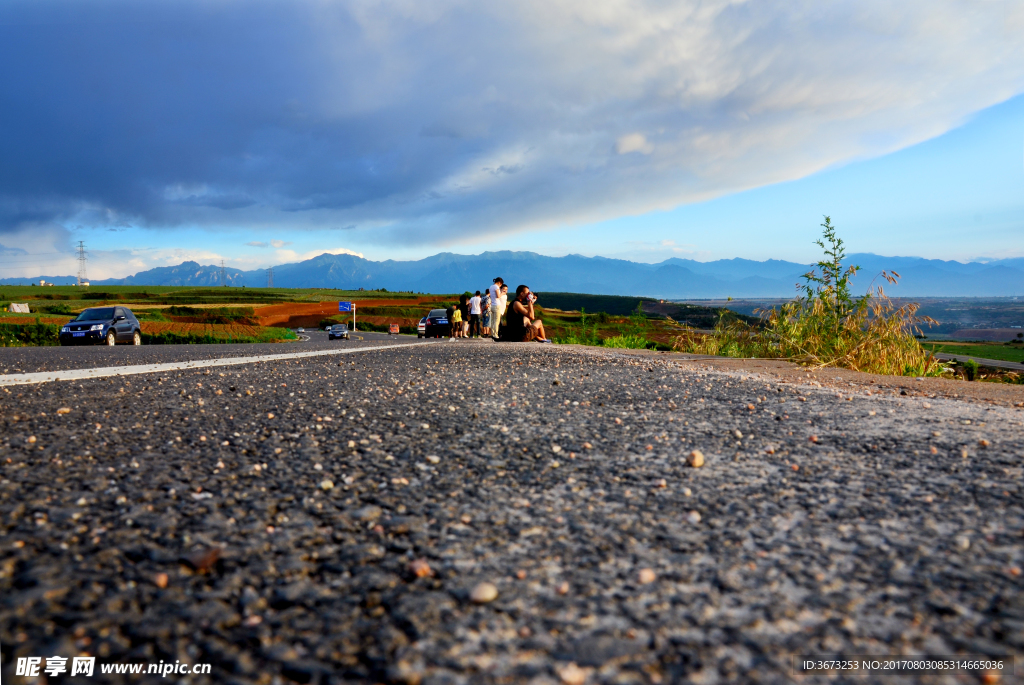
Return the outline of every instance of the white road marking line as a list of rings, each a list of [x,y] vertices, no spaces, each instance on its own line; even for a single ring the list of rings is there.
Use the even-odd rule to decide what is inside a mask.
[[[197,360],[130,366],[60,370],[22,374],[0,375],[0,387],[59,381],[68,381],[115,376],[123,376],[162,372],[236,365],[330,355],[334,355],[402,348],[438,343],[419,343],[411,343],[341,349],[240,357],[229,357],[205,360]]]

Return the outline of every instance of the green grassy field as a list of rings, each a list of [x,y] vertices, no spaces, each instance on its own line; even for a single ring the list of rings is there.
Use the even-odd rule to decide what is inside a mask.
[[[34,326],[36,316],[72,319],[83,308],[120,303],[135,305],[133,311],[142,322],[181,322],[217,324],[250,323],[254,307],[286,303],[378,300],[359,308],[361,315],[404,319],[402,333],[415,333],[415,326],[408,325],[408,319],[417,320],[432,308],[443,308],[458,301],[455,296],[443,294],[431,295],[377,291],[269,288],[148,286],[0,286],[0,310],[15,302],[27,302],[33,313],[24,315],[5,313],[11,329],[3,331],[5,344],[52,344],[50,332]],[[712,327],[721,310],[691,305],[663,305],[675,308],[669,313],[658,311],[659,301],[637,297],[597,296],[566,293],[542,293],[537,312],[543,318],[549,336],[560,342],[599,345],[637,346],[670,350],[674,337],[683,330],[671,319],[684,309],[687,316],[705,317],[700,322]],[[190,334],[163,333],[151,336],[144,331],[145,343],[215,342]],[[359,322],[364,330],[388,330],[385,323]],[[276,339],[286,337],[276,330],[266,334]],[[642,304],[647,314],[637,314],[637,307]],[[320,327],[334,321],[324,319]]]
[[[1024,345],[1009,343],[972,343],[944,342],[940,343],[922,342],[922,346],[926,350],[948,354],[968,356],[998,360],[1024,363]]]

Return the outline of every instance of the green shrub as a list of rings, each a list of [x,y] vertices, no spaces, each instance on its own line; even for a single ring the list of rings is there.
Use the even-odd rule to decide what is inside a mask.
[[[603,342],[604,347],[630,349],[649,349],[654,345],[641,335],[626,334],[605,339]]]
[[[33,324],[0,324],[0,346],[7,347],[36,346],[54,346],[59,345],[59,325],[41,323],[38,316]]]
[[[589,328],[581,326],[582,327],[569,327],[565,334],[554,339],[554,342],[558,344],[574,344],[596,346],[601,345],[601,341],[597,335],[596,328],[594,327]]]
[[[554,342],[558,344],[575,344],[595,346],[601,345],[601,341],[598,335],[596,324],[591,324],[588,328],[588,317],[585,308],[581,307],[580,312],[580,326],[568,326],[564,335],[554,339]]]
[[[973,381],[977,379],[979,375],[979,364],[973,360],[969,359],[960,364],[963,370],[966,380]]]
[[[823,240],[816,241],[827,257],[817,263],[822,273],[813,270],[804,276],[803,296],[778,308],[758,311],[762,317],[760,325],[751,325],[739,320],[728,322],[721,316],[713,335],[705,336],[689,332],[677,337],[674,349],[686,352],[738,357],[784,358],[806,365],[839,367],[879,374],[948,375],[949,368],[923,349],[914,334],[921,334],[920,325],[936,323],[932,318],[917,316],[919,304],[909,303],[898,307],[884,293],[882,288],[855,299],[850,295],[850,280],[860,268],[855,266],[844,268],[842,262],[846,253],[827,215],[823,224]],[[892,284],[898,283],[899,273],[882,271],[882,277]]]
[[[162,310],[158,309],[144,309],[142,310],[132,310],[136,317],[141,322],[168,322],[172,320],[163,315]]]
[[[648,318],[642,309],[642,303],[638,303],[635,309],[629,316],[627,326],[627,335],[639,337],[643,337],[648,327]]]

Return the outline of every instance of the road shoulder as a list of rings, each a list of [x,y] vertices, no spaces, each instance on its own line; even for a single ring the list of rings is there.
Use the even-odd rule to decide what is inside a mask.
[[[800,384],[833,389],[840,393],[864,393],[956,399],[1019,408],[1024,407],[1024,386],[1005,383],[975,382],[941,378],[921,378],[873,374],[845,369],[827,368],[810,368],[782,360],[728,358],[644,350],[605,350],[591,348],[606,353],[629,355],[674,362],[718,371],[760,374],[780,383]]]

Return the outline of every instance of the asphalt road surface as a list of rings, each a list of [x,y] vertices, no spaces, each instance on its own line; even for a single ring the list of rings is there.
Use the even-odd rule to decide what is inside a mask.
[[[215,359],[279,354],[300,351],[323,350],[345,350],[358,347],[416,342],[411,336],[391,336],[387,334],[357,331],[351,333],[351,340],[328,341],[326,332],[313,330],[300,335],[309,339],[283,344],[169,345],[149,345],[141,346],[119,345],[115,347],[97,346],[4,348],[0,351],[0,378],[21,374],[65,370],[180,362],[184,363]]]
[[[379,349],[226,366],[0,387],[0,637],[4,682],[28,682],[13,675],[18,657],[95,656],[97,675],[76,682],[155,682],[156,677],[99,675],[102,664],[210,663],[211,674],[183,678],[190,683],[506,683],[837,682],[824,676],[796,676],[794,657],[907,654],[1003,656],[1024,650],[1021,410],[956,400],[846,392],[709,369],[703,361],[545,345],[460,341],[387,347],[382,337],[339,344]],[[222,355],[337,350],[314,337],[294,346],[0,351],[5,375],[89,365],[166,363]],[[840,678],[838,682],[979,682],[975,673]],[[703,453],[703,467],[686,464],[693,449]]]

